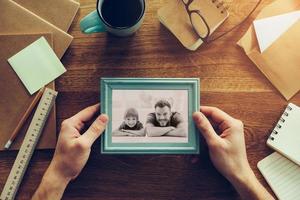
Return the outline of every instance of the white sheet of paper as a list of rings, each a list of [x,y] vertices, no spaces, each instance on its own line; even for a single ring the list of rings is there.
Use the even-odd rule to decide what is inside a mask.
[[[258,41],[261,54],[262,53],[274,42],[284,33],[295,23],[299,20],[300,20],[300,10],[284,14],[256,20],[253,23],[256,34]]]
[[[17,74],[31,95],[47,84],[49,83],[64,73],[66,70],[63,65],[50,46],[44,37],[40,38],[7,60]]]

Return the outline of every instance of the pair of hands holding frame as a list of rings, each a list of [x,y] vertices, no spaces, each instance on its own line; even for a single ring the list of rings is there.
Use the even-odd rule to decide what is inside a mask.
[[[244,199],[274,199],[259,182],[256,178],[249,164],[247,157],[244,136],[244,130],[243,123],[239,120],[235,119],[218,108],[202,106],[199,112],[193,113],[193,120],[205,139],[207,143],[211,160],[218,171],[229,180]],[[83,135],[81,132],[87,122],[91,120],[95,114],[99,111],[99,104],[84,109],[70,118],[63,121],[61,125],[61,129],[53,159],[45,173],[39,186],[32,199],[61,199],[65,189],[69,182],[77,177],[85,165],[89,157],[91,151],[91,147],[94,142],[103,132],[109,120],[107,115],[101,113]],[[215,130],[214,126],[218,130],[218,134]]]

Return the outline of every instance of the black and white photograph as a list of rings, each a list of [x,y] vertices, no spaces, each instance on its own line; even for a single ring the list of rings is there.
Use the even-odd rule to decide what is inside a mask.
[[[112,142],[115,143],[188,143],[188,90],[112,90]]]

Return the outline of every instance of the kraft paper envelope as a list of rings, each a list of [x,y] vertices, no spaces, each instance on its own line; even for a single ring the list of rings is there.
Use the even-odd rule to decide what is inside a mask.
[[[9,34],[32,33],[38,33],[49,32],[53,33],[53,40],[54,50],[57,56],[61,58],[70,44],[73,38],[72,36],[66,33],[62,30],[53,25],[47,21],[36,15],[13,1],[9,0],[0,0],[0,25],[1,29],[0,30],[0,34]]]
[[[72,0],[12,0],[14,1],[23,7],[31,11],[40,17],[46,20],[64,31],[68,31],[69,28],[77,12],[80,5],[79,3]]]
[[[24,113],[34,98],[34,95],[30,95],[25,88],[17,75],[7,61],[7,59],[26,47],[43,35],[52,47],[53,44],[52,39],[52,33],[44,33],[42,34],[34,34],[4,35],[0,35],[0,44],[2,49],[0,52],[0,89],[1,93],[0,104],[0,151],[1,151]],[[39,149],[44,149],[55,148],[56,142],[56,124],[55,105],[50,113],[37,147]],[[32,117],[31,115],[21,129],[16,139],[13,143],[10,149],[11,150],[19,149],[24,137]],[[46,86],[54,90],[54,81]]]
[[[242,47],[247,55],[287,100],[294,96],[300,89],[300,21],[298,21],[289,29],[283,34],[266,50],[262,54],[260,52],[255,32],[253,25],[252,24],[245,34],[237,44]],[[258,15],[257,19],[274,16],[298,10],[300,9],[300,0],[277,0],[264,8]]]
[[[283,14],[265,18],[253,21],[253,23],[261,53],[266,49],[293,25],[299,20],[300,20],[300,9],[299,11],[295,11]]]

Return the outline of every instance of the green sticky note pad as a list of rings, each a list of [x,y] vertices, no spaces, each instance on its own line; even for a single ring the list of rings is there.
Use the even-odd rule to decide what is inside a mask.
[[[8,61],[23,83],[29,92],[31,94],[32,94],[64,73],[66,70],[63,65],[50,46],[44,37],[40,38],[13,56],[7,60]]]

